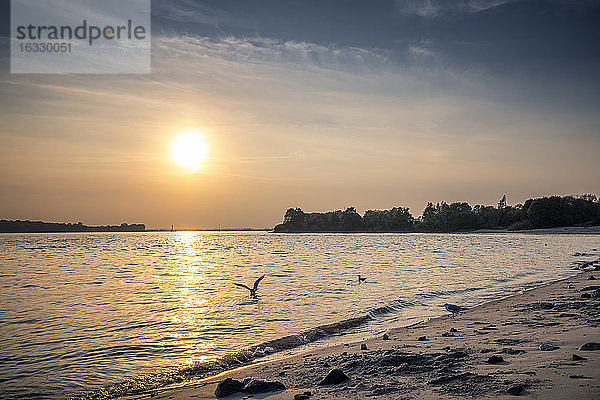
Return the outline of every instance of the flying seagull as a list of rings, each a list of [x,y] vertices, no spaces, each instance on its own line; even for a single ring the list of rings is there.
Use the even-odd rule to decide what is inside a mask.
[[[362,282],[366,281],[367,278],[366,277],[362,277],[359,273],[358,278],[358,283],[360,284]]]
[[[258,286],[260,282],[266,275],[263,275],[254,282],[253,288],[251,288],[243,284],[234,283],[234,285],[245,288],[246,289],[250,291],[250,297],[256,297],[256,293],[258,289]]]
[[[452,317],[453,317],[460,312],[465,310],[464,308],[457,305],[445,303],[444,306],[447,311],[452,313]]]

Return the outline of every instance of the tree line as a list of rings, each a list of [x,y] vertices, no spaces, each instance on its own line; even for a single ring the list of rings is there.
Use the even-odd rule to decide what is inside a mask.
[[[504,195],[496,206],[475,205],[474,207],[465,202],[457,202],[449,204],[443,201],[436,204],[428,203],[420,217],[414,218],[407,207],[397,207],[387,210],[367,210],[362,217],[354,207],[335,211],[306,213],[299,208],[289,208],[285,213],[283,223],[274,227],[274,232],[453,232],[484,229],[498,229],[521,230],[570,226],[585,226],[600,225],[600,202],[596,195],[587,194],[578,196],[554,196],[531,199],[513,206],[508,205]]]
[[[119,225],[90,226],[85,225],[81,222],[75,223],[56,223],[37,221],[7,220],[0,220],[0,232],[5,233],[50,233],[73,232],[144,232],[146,228],[144,224],[131,224],[123,223]]]

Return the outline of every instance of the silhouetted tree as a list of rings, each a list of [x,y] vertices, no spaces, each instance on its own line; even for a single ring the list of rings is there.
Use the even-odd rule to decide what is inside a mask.
[[[359,215],[354,207],[349,207],[343,212],[342,217],[342,230],[345,231],[351,231],[349,232],[360,231],[362,228],[362,217]]]
[[[600,225],[600,203],[595,195],[587,194],[578,196],[557,196],[529,199],[522,205],[508,206],[504,195],[496,208],[492,206],[477,205],[472,208],[467,202],[457,202],[448,204],[443,201],[436,204],[428,203],[419,219],[415,221],[408,208],[396,207],[389,210],[367,210],[362,218],[354,207],[330,212],[305,214],[300,208],[291,208],[286,211],[283,224],[278,225],[273,229],[277,232],[324,232],[339,231],[354,232],[358,231],[377,232],[404,232],[409,231],[438,232],[448,232],[480,229],[484,228],[489,229],[507,228],[516,230],[521,229],[544,228],[577,225]]]
[[[408,208],[399,207],[395,207],[390,210],[368,210],[363,217],[363,226],[365,231],[374,232],[408,232],[413,230],[414,224],[414,218],[410,213]]]
[[[506,207],[507,204],[506,199],[506,195],[503,195],[502,199],[499,201],[498,205],[498,209],[500,210]]]

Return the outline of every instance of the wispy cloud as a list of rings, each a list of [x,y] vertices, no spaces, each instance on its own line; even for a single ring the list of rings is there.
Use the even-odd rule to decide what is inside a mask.
[[[441,65],[442,59],[441,55],[439,52],[432,49],[429,43],[417,43],[408,45],[407,49],[409,56],[409,62],[422,66],[429,67],[437,67]]]
[[[379,69],[389,62],[391,54],[388,50],[369,48],[328,46],[305,41],[286,41],[265,37],[242,37],[228,36],[221,38],[213,38],[188,35],[174,35],[161,37],[155,40],[154,44],[157,51],[178,56],[184,55],[203,58],[216,58],[226,61],[244,64],[295,65],[299,67],[312,66],[321,68],[363,72],[371,68]]]
[[[514,2],[519,0],[459,0],[455,1],[435,0],[395,0],[399,11],[402,15],[417,15],[426,18],[433,18],[443,16],[470,13],[475,13],[492,8],[500,6],[504,4]]]
[[[192,22],[197,23],[216,24],[224,21],[228,16],[223,12],[194,0],[185,0],[163,1],[153,1],[153,15],[159,18],[183,23]]]

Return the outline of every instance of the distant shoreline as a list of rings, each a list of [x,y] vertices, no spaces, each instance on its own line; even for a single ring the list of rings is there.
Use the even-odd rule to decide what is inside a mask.
[[[58,233],[81,232],[142,232],[146,231],[146,225],[137,223],[133,224],[123,223],[119,225],[111,225],[93,226],[85,225],[81,222],[75,223],[66,223],[20,220],[0,220],[0,233]]]
[[[75,223],[50,222],[23,220],[8,220],[0,219],[0,233],[75,233],[106,232],[165,232],[200,231],[233,231],[237,232],[242,231],[271,231],[271,228],[227,228],[183,229],[173,229],[157,228],[147,229],[145,224],[138,223],[134,224],[123,223],[119,225],[106,225],[94,226],[86,225],[81,222]]]

